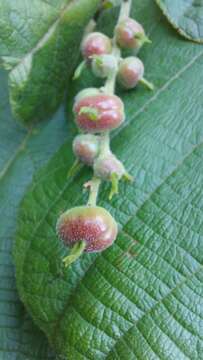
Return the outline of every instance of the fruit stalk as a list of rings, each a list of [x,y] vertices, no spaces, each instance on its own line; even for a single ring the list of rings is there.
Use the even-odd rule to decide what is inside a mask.
[[[98,193],[99,192],[99,188],[101,183],[101,179],[97,178],[98,177],[93,177],[91,181],[90,180],[89,189],[90,187],[88,202],[87,201],[87,206],[96,206]]]
[[[115,88],[117,73],[117,69],[115,68],[107,78],[104,86],[102,89],[105,93],[106,94],[113,95],[115,92]],[[93,178],[91,182],[92,186],[90,186],[88,204],[87,202],[88,206],[92,200],[92,198],[95,202],[97,198],[101,182],[94,175]],[[109,132],[106,132],[101,135],[99,156],[104,155],[106,154],[104,153],[110,152],[110,137]],[[120,22],[122,18],[128,17],[130,13],[132,2],[132,0],[122,0],[120,11],[117,23],[119,23]],[[117,46],[116,39],[115,34],[112,40],[112,54],[115,58],[118,64],[119,61],[121,56],[121,51],[119,47]],[[94,205],[96,205],[96,201],[95,203]]]
[[[73,142],[73,150],[78,163],[82,162],[93,169],[93,178],[83,186],[89,190],[89,197],[86,205],[73,207],[61,214],[57,222],[56,228],[59,238],[71,249],[68,256],[63,260],[66,267],[74,262],[85,252],[100,252],[111,246],[116,239],[118,231],[118,224],[108,211],[101,207],[97,206],[97,201],[100,185],[103,180],[111,183],[110,200],[118,191],[118,186],[121,179],[128,181],[133,180],[126,170],[122,162],[112,152],[110,146],[110,131],[119,127],[125,120],[125,111],[123,102],[115,93],[116,80],[126,89],[135,88],[139,81],[143,83],[151,89],[153,85],[144,78],[144,65],[138,57],[133,56],[122,59],[122,49],[130,49],[139,50],[147,38],[144,29],[140,23],[129,17],[132,0],[122,0],[120,12],[114,32],[113,40],[101,32],[93,32],[85,36],[81,45],[84,62],[76,69],[75,78],[79,77],[84,66],[91,67],[94,75],[106,80],[103,87],[82,89],[75,98],[73,109],[75,116],[75,121],[82,134],[77,135]]]
[[[130,13],[132,2],[132,0],[123,0],[122,3],[120,12],[118,22],[123,18],[126,17],[128,17]]]

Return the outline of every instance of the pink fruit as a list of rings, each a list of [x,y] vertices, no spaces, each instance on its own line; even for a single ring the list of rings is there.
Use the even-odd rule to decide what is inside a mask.
[[[135,87],[139,81],[143,78],[144,74],[144,66],[141,60],[136,57],[128,57],[124,59],[120,63],[119,67],[118,76],[118,80],[121,84],[121,85],[127,89],[130,89]]]
[[[141,47],[145,42],[150,42],[150,41],[145,34],[144,30],[141,24],[131,18],[126,18],[120,22],[119,23],[116,27],[115,32],[117,44],[122,48],[127,49],[137,49]]]
[[[121,125],[125,118],[124,111],[124,107],[122,102],[120,98],[115,95],[99,94],[98,95],[88,96],[80,100],[75,102],[74,110],[76,117],[76,122],[79,128],[86,132],[95,133],[115,129]]]
[[[110,53],[112,49],[111,40],[105,35],[99,32],[93,32],[88,35],[85,38],[82,43],[81,49],[82,51],[83,56],[86,60],[90,59],[93,55],[97,55],[108,54]]]
[[[96,160],[94,164],[94,173],[96,176],[105,180],[111,180],[111,176],[114,174],[116,175],[118,179],[122,178],[122,177],[126,172],[126,171],[123,165],[116,157],[116,156],[111,153],[107,153],[109,154],[103,156],[99,156]]]
[[[75,137],[73,144],[73,151],[76,157],[81,161],[86,164],[90,166],[92,166],[94,161],[98,154],[99,150],[99,139],[97,136],[89,134],[83,134]]]
[[[122,178],[127,181],[131,181],[133,180],[132,175],[128,174],[121,161],[118,160],[115,155],[110,152],[112,151],[109,151],[109,152],[103,155],[101,155],[97,158],[96,159],[94,163],[94,175],[98,178],[102,179],[103,180],[107,180],[111,182],[111,190],[109,196],[110,201],[114,195],[118,194],[119,190],[118,188],[119,182]]]
[[[101,207],[95,206],[90,207],[84,206],[80,207],[75,207],[67,211],[61,215],[57,223],[57,232],[60,238],[65,244],[65,245],[73,247],[77,243],[83,241],[86,243],[85,250],[87,252],[95,252],[102,251],[113,244],[117,236],[118,229],[117,224],[111,215],[108,211]]]

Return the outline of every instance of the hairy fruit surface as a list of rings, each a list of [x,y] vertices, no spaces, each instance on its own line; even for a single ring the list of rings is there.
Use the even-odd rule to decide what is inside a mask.
[[[86,245],[85,250],[87,252],[97,252],[102,251],[113,244],[117,236],[118,229],[117,224],[114,219],[108,211],[101,207],[95,206],[90,207],[84,206],[79,207],[75,207],[67,211],[61,215],[58,221],[56,226],[58,235],[65,245],[72,247],[72,246],[81,241],[85,241]]]

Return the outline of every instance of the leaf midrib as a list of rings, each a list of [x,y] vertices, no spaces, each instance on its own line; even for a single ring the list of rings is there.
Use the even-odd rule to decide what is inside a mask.
[[[27,133],[26,135],[20,144],[19,144],[14,153],[6,163],[3,168],[0,172],[0,182],[4,179],[7,174],[9,170],[20,155],[26,147],[26,145],[30,138],[32,134],[33,129],[30,129]]]
[[[45,34],[42,37],[31,50],[24,55],[16,65],[12,68],[11,72],[15,70],[21,63],[23,63],[27,56],[32,55],[32,54],[41,47],[40,45],[43,41],[43,39],[47,39],[47,34],[51,33],[51,29],[55,27],[60,20],[60,19],[67,10],[77,2],[77,0],[72,0],[65,6],[64,6],[60,12],[57,17],[47,30]],[[0,172],[0,182],[5,177],[8,171],[11,167],[12,165],[19,156],[23,149],[26,145],[32,133],[31,129],[25,136],[22,141],[17,148],[14,153],[7,161],[3,168]]]
[[[46,32],[37,42],[34,47],[29,50],[19,61],[11,70],[11,72],[15,70],[18,66],[24,62],[27,57],[31,55],[32,56],[38,49],[42,48],[52,34],[58,23],[63,15],[69,8],[70,7],[75,4],[77,0],[71,0],[68,4],[63,7],[53,22],[48,28]]]

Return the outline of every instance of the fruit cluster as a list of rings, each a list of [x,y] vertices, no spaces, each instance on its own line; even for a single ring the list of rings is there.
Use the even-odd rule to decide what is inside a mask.
[[[112,40],[102,33],[98,32],[89,33],[82,42],[81,49],[84,60],[75,73],[75,79],[79,76],[83,66],[90,66],[95,76],[106,79],[105,85],[100,88],[90,88],[80,91],[75,99],[73,108],[76,124],[83,133],[75,137],[73,144],[73,151],[77,159],[81,162],[93,168],[94,175],[92,180],[86,184],[90,191],[89,199],[87,205],[73,208],[61,215],[57,223],[57,233],[67,246],[73,247],[70,253],[64,260],[66,267],[78,258],[83,251],[90,252],[102,251],[111,245],[117,237],[117,224],[108,211],[100,207],[96,206],[96,201],[100,183],[103,180],[110,181],[112,185],[110,195],[110,199],[116,193],[118,193],[118,183],[120,179],[131,180],[131,176],[127,172],[124,166],[111,151],[110,147],[109,132],[119,127],[125,120],[125,112],[122,100],[114,94],[116,80],[126,89],[134,89],[139,82],[145,83],[151,90],[154,86],[144,79],[144,66],[142,62],[138,57],[132,56],[123,59],[121,56],[122,49],[128,49],[139,50],[141,46],[149,41],[141,24],[129,17],[131,1],[126,0],[122,2],[120,14],[118,22],[115,28],[114,36]]]

